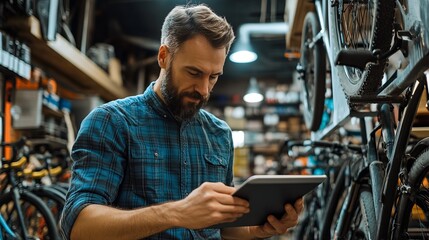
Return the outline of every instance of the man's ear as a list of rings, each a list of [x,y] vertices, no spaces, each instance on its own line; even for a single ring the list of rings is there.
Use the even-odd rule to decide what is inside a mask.
[[[169,53],[168,51],[168,47],[166,45],[162,45],[159,47],[158,56],[158,63],[161,69],[162,68],[166,68],[167,66],[167,58]]]

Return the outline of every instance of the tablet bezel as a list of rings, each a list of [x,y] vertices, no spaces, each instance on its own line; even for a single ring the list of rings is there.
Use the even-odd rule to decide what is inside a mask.
[[[304,183],[315,183],[319,184],[323,182],[326,178],[326,175],[253,175],[246,180],[237,188],[236,192],[243,187],[244,187],[248,184],[283,184]]]

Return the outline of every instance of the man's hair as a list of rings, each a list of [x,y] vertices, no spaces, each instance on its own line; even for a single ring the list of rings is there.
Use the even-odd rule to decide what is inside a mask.
[[[206,37],[213,47],[218,48],[225,47],[227,54],[235,37],[235,36],[231,25],[223,18],[215,14],[210,8],[205,5],[195,5],[191,6],[177,6],[173,9],[170,12],[166,17],[163,24],[161,32],[161,44],[167,45],[171,53],[174,55],[182,43],[196,35],[201,34]]]

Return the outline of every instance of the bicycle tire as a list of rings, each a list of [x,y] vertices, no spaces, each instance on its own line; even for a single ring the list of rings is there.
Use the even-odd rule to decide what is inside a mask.
[[[59,191],[65,195],[67,195],[68,189],[69,188],[69,184],[67,183],[57,183],[59,182],[55,183],[49,186],[53,188],[54,188]]]
[[[425,182],[429,180],[429,147],[426,147],[416,158],[416,159],[412,165],[408,174],[408,186],[412,189],[410,193],[400,195],[398,211],[395,214],[395,222],[391,225],[399,227],[393,229],[393,237],[397,236],[403,239],[422,239],[419,237],[423,236],[428,239],[429,235],[429,207],[427,203],[429,198],[429,186]],[[420,218],[423,213],[424,219]],[[412,224],[417,223],[417,227]]]
[[[352,211],[349,217],[351,217],[350,221],[345,221],[350,223],[345,227],[345,236],[336,236],[335,239],[356,240],[364,240],[375,239],[376,229],[377,223],[376,225],[375,212],[371,189],[367,186],[362,186],[359,190],[359,197],[358,201],[355,201],[356,205],[349,207]]]
[[[328,240],[332,239],[331,234],[331,229],[333,228],[332,224],[334,223],[335,215],[338,215],[339,206],[342,206],[344,201],[343,193],[345,192],[346,186],[345,182],[346,180],[346,170],[348,167],[349,162],[347,159],[342,165],[336,177],[335,184],[333,189],[330,194],[324,214],[324,218],[322,221],[320,234],[319,239]]]
[[[20,193],[20,199],[21,203],[19,207],[26,214],[25,218],[27,231],[31,234],[30,238],[50,240],[55,240],[60,239],[58,228],[54,217],[49,209],[43,201],[33,193],[23,190]],[[0,211],[9,226],[19,235],[21,235],[21,231],[22,227],[17,219],[17,210],[13,200],[13,192],[11,191],[0,195]],[[30,224],[37,224],[33,226]],[[34,216],[37,219],[33,219]],[[21,236],[25,239],[25,236]],[[35,227],[38,229],[33,229]]]
[[[393,33],[394,13],[395,1],[389,0],[369,0],[364,2],[360,1],[347,1],[339,1],[330,8],[330,18],[332,33],[331,37],[332,41],[331,45],[332,56],[336,56],[341,49],[367,50],[372,52],[378,49],[381,54],[386,52],[390,49]],[[335,66],[339,81],[347,97],[355,95],[361,96],[374,94],[379,87],[385,70],[386,60],[381,60],[377,63],[368,63],[363,70],[357,68],[346,66]],[[349,17],[350,10],[353,16],[368,17],[361,22]],[[365,13],[365,6],[370,10]]]
[[[310,48],[310,44],[314,39],[316,34],[320,32],[321,28],[316,14],[310,11],[306,14],[303,25],[301,45],[301,54],[300,63],[305,71],[303,81],[304,95],[303,99],[304,111],[304,120],[308,129],[312,131],[317,131],[320,126],[323,114],[326,88],[326,53],[324,48],[323,41],[318,41]]]
[[[42,199],[46,204],[54,216],[55,219],[58,224],[65,204],[66,196],[66,195],[51,186],[34,186],[27,188],[27,189],[34,194]]]

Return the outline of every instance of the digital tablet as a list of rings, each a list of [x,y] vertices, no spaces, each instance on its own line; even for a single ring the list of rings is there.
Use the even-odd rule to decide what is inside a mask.
[[[326,175],[254,175],[247,179],[232,195],[248,200],[250,205],[250,212],[233,222],[223,223],[212,226],[212,228],[219,228],[230,227],[247,226],[260,225],[264,224],[267,220],[268,215],[273,215],[279,218],[285,213],[284,206],[287,203],[293,203],[299,198],[310,192],[326,179]]]

